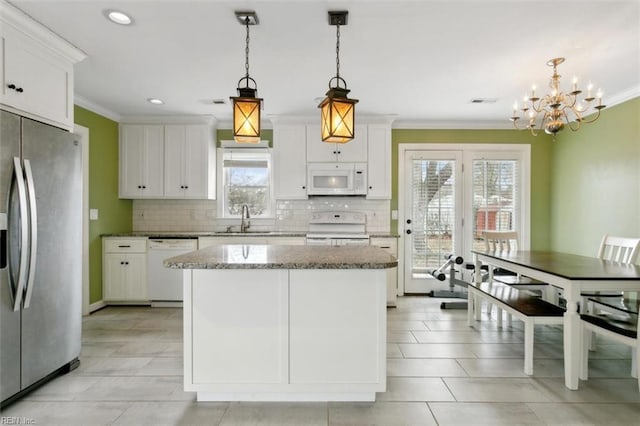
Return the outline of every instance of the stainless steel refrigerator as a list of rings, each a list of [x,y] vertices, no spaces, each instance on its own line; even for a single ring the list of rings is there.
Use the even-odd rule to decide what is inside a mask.
[[[0,333],[0,402],[4,406],[58,374],[69,371],[77,366],[81,347],[82,255],[82,175],[81,148],[72,133],[4,111],[0,111]]]

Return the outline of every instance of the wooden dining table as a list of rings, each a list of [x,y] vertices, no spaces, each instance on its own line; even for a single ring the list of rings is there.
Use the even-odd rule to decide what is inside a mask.
[[[475,281],[480,282],[482,264],[491,265],[540,280],[563,290],[563,296],[566,300],[566,312],[564,316],[564,366],[566,387],[573,390],[578,389],[581,354],[579,303],[581,293],[587,291],[640,291],[640,266],[604,260],[598,258],[559,252],[547,251],[494,251],[472,250],[475,266]]]

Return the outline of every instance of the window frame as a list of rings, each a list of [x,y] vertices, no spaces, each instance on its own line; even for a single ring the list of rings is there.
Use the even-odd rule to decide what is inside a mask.
[[[272,219],[276,217],[276,203],[274,191],[273,154],[272,149],[263,147],[254,147],[232,148],[224,147],[218,148],[217,163],[217,175],[218,189],[217,215],[219,219],[238,219],[242,216],[240,214],[232,215],[227,212],[227,201],[225,187],[225,170],[224,166],[225,154],[232,153],[265,153],[268,157],[268,176],[269,198],[267,202],[268,214],[256,216],[251,215],[251,220]]]

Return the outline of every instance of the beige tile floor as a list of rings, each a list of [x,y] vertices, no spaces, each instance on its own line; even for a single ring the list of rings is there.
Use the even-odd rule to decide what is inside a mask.
[[[466,326],[466,311],[440,310],[440,299],[400,297],[397,309],[388,309],[388,384],[386,392],[378,394],[376,403],[196,403],[193,394],[182,391],[182,309],[134,307],[108,307],[84,319],[81,366],[70,374],[56,379],[2,411],[2,421],[32,421],[38,425],[405,425],[625,425],[640,424],[640,396],[635,379],[630,378],[630,349],[599,340],[590,365],[591,380],[581,383],[578,392],[564,388],[562,357],[562,329],[554,326],[536,326],[534,376],[523,375],[523,334],[521,324],[515,321],[511,328],[498,330],[495,319],[486,317],[472,328]]]

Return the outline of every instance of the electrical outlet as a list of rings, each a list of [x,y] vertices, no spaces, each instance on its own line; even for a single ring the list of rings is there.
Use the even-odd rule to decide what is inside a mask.
[[[398,211],[396,210],[392,210],[391,212],[391,216],[392,220],[397,220],[398,218]]]
[[[142,210],[136,210],[135,213],[136,218],[143,219],[144,217],[144,211]]]
[[[98,220],[99,215],[98,213],[98,209],[90,209],[89,212],[89,220],[93,221]]]

